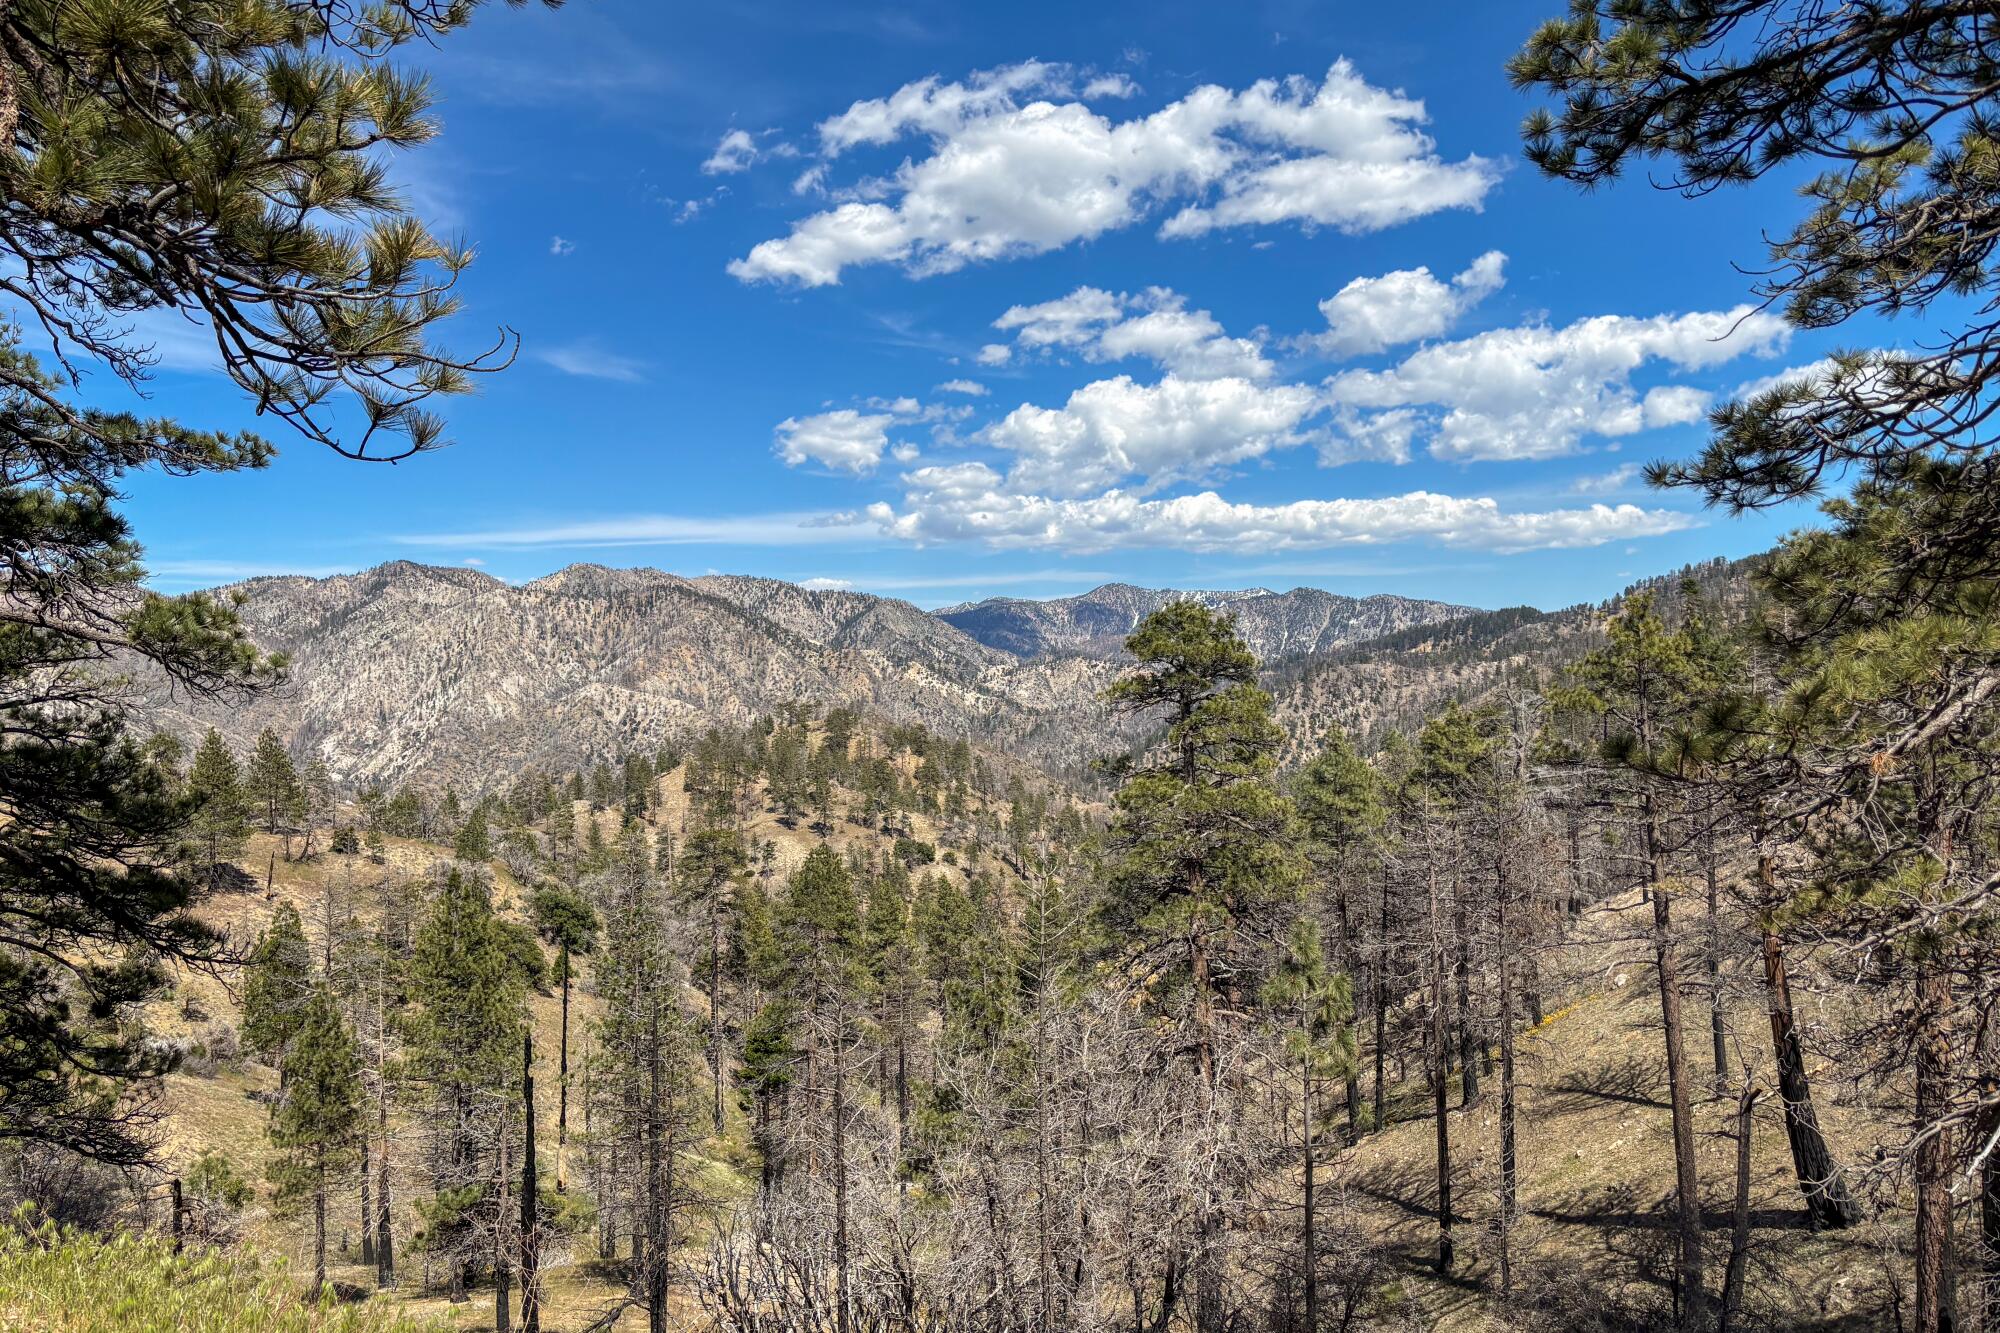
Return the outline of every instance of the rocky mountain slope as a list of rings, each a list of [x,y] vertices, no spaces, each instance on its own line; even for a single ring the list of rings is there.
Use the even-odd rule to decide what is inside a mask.
[[[1109,584],[1078,596],[1042,601],[996,598],[944,608],[933,614],[985,645],[1026,659],[1067,653],[1105,658],[1119,654],[1123,640],[1144,618],[1174,600],[1190,599],[1233,612],[1245,641],[1266,662],[1324,652],[1389,633],[1475,614],[1474,608],[1384,594],[1358,599],[1303,586],[1282,594],[1262,588],[1238,591],[1181,591]]]
[[[1056,602],[989,601],[930,614],[899,600],[737,576],[682,577],[654,570],[578,565],[518,587],[471,570],[396,562],[350,577],[256,579],[239,586],[245,620],[257,642],[294,660],[288,685],[248,701],[203,702],[153,690],[149,721],[189,733],[213,724],[240,747],[269,726],[300,754],[321,757],[338,780],[398,782],[415,776],[477,792],[529,766],[561,770],[719,725],[740,725],[788,704],[846,705],[998,749],[1059,778],[1081,780],[1091,759],[1143,742],[1154,723],[1110,714],[1100,694],[1122,668],[1122,639],[1143,616],[1183,594],[1228,607],[1260,658],[1294,747],[1308,744],[1334,722],[1363,735],[1414,722],[1449,698],[1487,695],[1511,679],[1542,676],[1595,643],[1599,609],[1489,611],[1389,596],[1353,599],[1311,589],[1185,594],[1115,585]],[[1703,566],[1717,587],[1741,586],[1735,566]]]

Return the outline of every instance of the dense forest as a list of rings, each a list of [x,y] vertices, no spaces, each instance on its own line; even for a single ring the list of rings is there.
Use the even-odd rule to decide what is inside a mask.
[[[0,337],[0,1323],[26,1328],[385,1329],[1310,1333],[1374,1329],[2000,1329],[2000,1050],[1995,1033],[2000,751],[2000,455],[1993,450],[1996,16],[1984,5],[1580,2],[1529,37],[1508,74],[1539,100],[1521,135],[1533,167],[1582,188],[1643,169],[1693,197],[1806,166],[1802,216],[1771,221],[1756,294],[1801,329],[1890,314],[1929,320],[1914,350],[1840,353],[1713,410],[1706,450],[1651,477],[1736,512],[1817,497],[1822,517],[1747,566],[1714,562],[1589,609],[1471,615],[1266,669],[1224,607],[1172,600],[1138,623],[1101,704],[1130,723],[1081,782],[933,729],[807,698],[743,726],[669,729],[568,772],[498,765],[479,782],[342,783],[310,744],[268,730],[250,747],[146,725],[130,683],[142,668],[209,702],[272,691],[291,667],[253,642],[229,597],[153,592],[119,506],[128,473],[219,474],[268,465],[269,441],[88,405],[67,354],[141,384],[149,361],[122,319],[175,306],[205,310],[228,376],[280,428],[356,460],[406,460],[443,442],[435,405],[510,361],[510,341],[464,354],[433,342],[470,252],[430,236],[388,187],[376,154],[432,136],[425,82],[391,61],[463,26],[476,4],[310,0],[0,1],[0,287],[58,350],[41,359],[13,323]],[[1356,727],[1298,726],[1348,707]]]

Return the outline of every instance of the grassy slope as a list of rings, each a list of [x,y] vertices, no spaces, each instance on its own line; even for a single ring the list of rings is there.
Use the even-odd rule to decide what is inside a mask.
[[[205,1149],[219,1149],[260,1191],[246,1216],[245,1240],[291,1258],[295,1266],[309,1263],[310,1225],[271,1211],[263,1177],[271,1153],[265,1136],[266,1108],[256,1096],[276,1088],[276,1072],[248,1059],[209,1078],[179,1073],[167,1079],[167,1159],[183,1168]],[[275,837],[253,835],[240,863],[261,886],[253,892],[223,895],[205,906],[203,915],[247,944],[265,928],[279,900],[291,901],[305,918],[309,936],[316,938],[316,912],[327,886],[360,891],[365,900],[385,877],[392,883],[419,879],[447,851],[418,841],[391,839],[387,866],[377,867],[359,857],[322,855],[309,862],[286,862]],[[549,1282],[544,1316],[551,1329],[580,1327],[621,1296],[620,1285],[588,1261],[588,1238],[579,1243],[579,1262],[557,1272]],[[543,1162],[553,1170],[556,1120],[556,1060],[560,1023],[559,993],[529,997],[537,1057],[538,1140]],[[478,1291],[462,1306],[420,1292],[421,1259],[405,1249],[397,1255],[405,1290],[375,1299],[466,1328],[492,1327],[491,1290]],[[148,1024],[165,1035],[189,1032],[217,1019],[236,1025],[240,1016],[231,986],[216,978],[189,975],[179,989],[194,998],[200,1016],[189,1021],[176,1006],[160,1006]],[[336,1199],[329,1225],[329,1279],[361,1289],[373,1288],[374,1272],[358,1263],[359,1196],[354,1191]],[[732,1099],[725,1090],[728,1133],[710,1144],[710,1184],[725,1191],[746,1180],[733,1164],[748,1161],[747,1137]],[[820,840],[803,823],[791,828],[762,812],[749,822],[751,840],[777,844],[778,883]],[[410,1206],[423,1190],[417,1161],[398,1161],[394,1189],[400,1215],[399,1242],[417,1225]],[[687,802],[678,769],[660,780],[657,826],[678,832],[686,825]],[[577,1059],[596,1008],[585,963],[572,998],[572,1060]],[[504,868],[494,863],[494,897],[501,914],[525,920],[526,895]],[[829,839],[841,852],[856,844],[886,853],[893,839],[841,822]],[[919,840],[935,840],[938,831],[930,819],[917,815],[906,820]],[[690,991],[689,1011],[705,1014],[705,997]],[[600,815],[607,838],[616,833],[617,815]],[[581,1125],[574,1086],[570,1120],[573,1134]],[[925,870],[960,877],[964,871],[937,864]],[[413,1138],[406,1155],[413,1159],[417,1150]]]
[[[1672,1266],[1673,1158],[1657,987],[1640,930],[1637,891],[1590,915],[1545,971],[1559,979],[1545,1024],[1517,1040],[1519,1217],[1513,1240],[1517,1290],[1536,1290],[1574,1319],[1578,1296],[1563,1285],[1585,1283],[1603,1297],[1616,1328],[1668,1307]],[[1400,1291],[1442,1331],[1522,1330],[1522,1318],[1490,1297],[1497,1289],[1498,1077],[1482,1080],[1480,1100],[1462,1111],[1455,1077],[1450,1090],[1458,1267],[1449,1281],[1436,1276],[1434,1129],[1421,1080],[1397,1089],[1388,1129],[1341,1154],[1333,1172],[1334,1192],[1394,1253]],[[1813,1235],[1802,1226],[1780,1107],[1768,1081],[1753,1118],[1752,1251],[1744,1301],[1750,1327],[1848,1333],[1891,1327],[1879,1223],[1844,1233]],[[1695,1107],[1711,1292],[1718,1291],[1729,1246],[1735,1173],[1735,1096],[1714,1098],[1706,997],[1690,990],[1686,1007],[1688,1061],[1697,1081]],[[1750,993],[1730,1013],[1732,1061],[1769,1074],[1769,1034],[1763,1011]],[[1852,1161],[1851,1146],[1874,1141],[1864,1111],[1832,1104],[1830,1079],[1821,1078],[1816,1106],[1838,1154]]]

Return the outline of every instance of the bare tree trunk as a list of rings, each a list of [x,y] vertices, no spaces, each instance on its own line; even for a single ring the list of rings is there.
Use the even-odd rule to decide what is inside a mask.
[[[846,1102],[844,1022],[837,1022],[834,1045],[832,1107],[833,1168],[835,1192],[836,1328],[838,1333],[850,1333],[850,1312],[848,1210],[848,1180],[845,1139]]]
[[[1381,874],[1377,945],[1374,973],[1373,1129],[1378,1133],[1386,1127],[1386,1098],[1385,1089],[1386,1029],[1387,1019],[1390,906],[1390,873],[1385,860]]]
[[[1481,1046],[1472,1012],[1470,980],[1470,933],[1463,875],[1453,877],[1453,931],[1455,938],[1454,970],[1456,1015],[1462,1106],[1470,1106],[1477,1100],[1479,1088],[1478,1058]]]
[[[2000,1151],[1988,1150],[1981,1168],[1980,1212],[1981,1216],[1982,1266],[1981,1329],[2000,1333]],[[1988,1107],[1978,1121],[1979,1142],[1983,1146],[1993,1143],[2000,1130],[2000,1106],[1993,1101],[2000,1093],[2000,1079],[1990,1073],[1982,1080],[1980,1092]]]
[[[1499,1120],[1500,1142],[1500,1182],[1498,1240],[1502,1292],[1512,1294],[1511,1234],[1517,1210],[1516,1093],[1513,980],[1510,967],[1511,945],[1507,930],[1505,879],[1496,888],[1499,945],[1497,951],[1500,1063],[1500,1097]]]
[[[566,1192],[567,1099],[569,1074],[568,1055],[572,957],[566,944],[561,953],[562,979],[560,1035],[559,1043],[557,1146],[555,1177],[555,1187],[558,1193]]]
[[[507,1230],[512,1220],[509,1195],[511,1180],[509,1153],[510,1146],[506,1110],[504,1103],[497,1123],[497,1170],[498,1202],[494,1217],[494,1239],[493,1254],[494,1270],[495,1328],[498,1333],[509,1333],[511,1326],[511,1251]]]
[[[1746,1080],[1737,1110],[1736,1180],[1732,1242],[1724,1278],[1722,1304],[1716,1333],[1730,1333],[1740,1309],[1750,1238],[1750,1196],[1752,1153],[1752,1109],[1762,1090]]]
[[[720,1003],[721,959],[723,940],[720,895],[723,888],[718,884],[712,886],[709,904],[710,946],[709,1005],[710,1013],[709,1058],[712,1088],[712,1121],[715,1134],[720,1136],[724,1130],[722,1079],[723,1024]]]
[[[373,1266],[375,1262],[373,1232],[373,1216],[371,1193],[371,1138],[364,1130],[359,1136],[359,1218],[360,1260],[364,1266]]]
[[[394,1254],[392,1209],[390,1189],[391,1157],[389,1147],[388,1091],[385,1081],[378,1081],[378,1132],[381,1142],[381,1150],[378,1157],[374,1223],[376,1230],[376,1264],[378,1289],[395,1289],[397,1282]]]
[[[1703,856],[1706,885],[1706,968],[1709,991],[1714,1095],[1719,1098],[1726,1094],[1728,1077],[1726,1018],[1720,971],[1722,948],[1722,932],[1719,907],[1719,879],[1712,831],[1708,834]]]
[[[1432,1081],[1436,1172],[1438,1196],[1437,1209],[1438,1235],[1437,1266],[1440,1274],[1450,1273],[1454,1259],[1453,1224],[1451,1194],[1451,1156],[1447,1104],[1448,1056],[1445,981],[1446,958],[1438,902],[1435,863],[1430,864],[1427,875],[1432,939],[1431,1013]]]
[[[1671,885],[1652,797],[1649,793],[1644,802],[1644,825],[1652,877],[1652,933],[1665,1039],[1675,1161],[1678,1248],[1679,1328],[1686,1333],[1697,1333],[1705,1328],[1707,1299],[1703,1281],[1703,1237],[1694,1131],[1684,1047],[1680,984],[1670,922]]]
[[[520,1230],[521,1312],[523,1333],[540,1333],[540,1276],[538,1194],[538,1177],[536,1155],[536,1121],[532,1033],[523,1033],[523,1118],[524,1124]]]
[[[326,1175],[323,1168],[319,1173],[313,1200],[314,1238],[314,1260],[312,1291],[316,1299],[326,1289],[326,1239],[327,1189]]]
[[[1781,937],[1767,922],[1762,934],[1762,955],[1767,1005],[1782,1108],[1798,1186],[1804,1199],[1809,1222],[1814,1229],[1849,1227],[1860,1220],[1860,1210],[1849,1192],[1817,1120],[1801,1042],[1795,1023]],[[1760,857],[1761,875],[1770,875],[1769,858]]]
[[[1302,1063],[1301,1094],[1303,1145],[1303,1276],[1305,1307],[1305,1329],[1312,1333],[1319,1329],[1318,1300],[1318,1261],[1316,1223],[1316,1187],[1315,1170],[1313,1084],[1310,1060]]]
[[[1916,1153],[1916,1239],[1915,1333],[1953,1333],[1956,1326],[1951,1299],[1951,1188],[1952,1128],[1939,1122],[1949,1109],[1949,1014],[1952,986],[1941,959],[1926,954],[1917,961],[1916,1000],[1916,1129],[1927,1134]]]

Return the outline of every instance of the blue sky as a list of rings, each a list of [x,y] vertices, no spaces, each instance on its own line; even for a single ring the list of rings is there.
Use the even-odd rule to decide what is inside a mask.
[[[1642,485],[1636,465],[1697,449],[1710,402],[1825,354],[1831,344],[1745,310],[1760,229],[1790,220],[1793,180],[1690,202],[1636,180],[1588,196],[1540,177],[1519,158],[1517,124],[1528,106],[1501,66],[1555,2],[1423,8],[1349,4],[931,6],[903,11],[823,3],[654,4],[580,0],[559,11],[492,9],[422,59],[434,76],[444,134],[394,167],[422,214],[478,247],[455,340],[468,348],[505,323],[523,338],[518,364],[450,408],[452,448],[390,468],[359,466],[286,437],[270,470],[228,478],[133,478],[129,509],[162,587],[193,587],[264,572],[341,572],[396,558],[469,565],[518,581],[579,561],[819,580],[935,605],[988,595],[1059,596],[1117,578],[1151,585],[1321,587],[1546,607],[1608,596],[1636,576],[1766,547],[1810,510],[1734,519]],[[199,337],[172,331],[151,389],[155,404],[200,425],[252,426],[246,405],[206,365]]]

